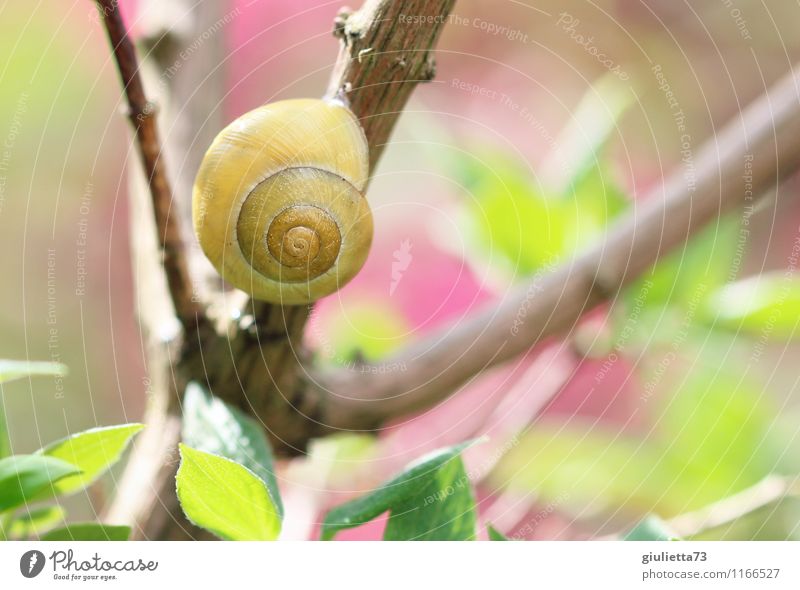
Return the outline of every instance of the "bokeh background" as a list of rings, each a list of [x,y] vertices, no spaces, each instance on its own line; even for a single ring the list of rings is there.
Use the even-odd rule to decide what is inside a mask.
[[[376,219],[375,243],[363,273],[341,292],[319,304],[306,335],[320,362],[349,366],[360,357],[377,359],[503,296],[506,290],[602,238],[603,229],[678,166],[691,183],[693,156],[705,140],[800,58],[799,6],[792,2],[627,0],[587,2],[461,0],[438,46],[436,80],[418,87],[374,176],[369,196]],[[490,440],[469,456],[483,519],[517,538],[576,539],[610,535],[651,512],[667,519],[738,493],[771,474],[790,475],[798,470],[798,326],[800,291],[790,257],[800,231],[798,179],[790,179],[755,210],[720,220],[606,307],[578,324],[563,341],[549,342],[518,362],[484,375],[440,407],[387,428],[377,440],[351,435],[316,445],[313,458],[281,466],[287,506],[296,508],[286,525],[288,538],[313,538],[318,512],[376,484],[408,460],[439,446],[488,432]],[[29,452],[56,438],[90,427],[140,420],[147,396],[143,335],[135,319],[127,175],[136,172],[118,79],[91,1],[3,1],[0,10],[0,357],[60,361],[70,366],[68,377],[26,380],[2,387],[2,402],[14,451]],[[207,84],[224,84],[226,91],[209,125],[223,124],[266,101],[323,94],[338,50],[331,25],[341,3],[315,0],[230,0],[224,4],[225,25],[197,39],[222,46],[225,57]],[[800,537],[800,502],[789,499],[707,533],[708,538],[780,539]],[[113,477],[92,494],[72,499],[71,511],[89,513],[114,487]],[[147,26],[147,11],[132,0],[120,2],[134,36]],[[381,522],[340,535],[345,538],[379,538]],[[176,12],[174,27],[191,27],[191,19]]]

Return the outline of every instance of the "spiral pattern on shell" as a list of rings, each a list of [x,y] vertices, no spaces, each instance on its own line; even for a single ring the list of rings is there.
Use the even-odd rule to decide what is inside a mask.
[[[363,193],[368,173],[368,146],[362,130],[353,114],[341,104],[317,100],[291,100],[266,105],[242,116],[221,132],[207,152],[196,179],[193,197],[193,216],[195,231],[205,254],[227,281],[258,299],[287,304],[307,303],[334,292],[354,277],[367,258],[373,231],[371,212]]]

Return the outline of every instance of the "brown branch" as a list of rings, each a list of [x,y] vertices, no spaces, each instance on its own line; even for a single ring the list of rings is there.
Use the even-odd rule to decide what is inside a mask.
[[[174,316],[174,308],[162,264],[161,250],[148,179],[132,173],[130,177],[131,248],[134,261],[139,320],[147,337],[148,404],[144,420],[147,426],[135,443],[112,502],[105,510],[105,518],[111,522],[124,522],[132,525],[134,539],[174,539],[203,538],[203,533],[184,520],[174,493],[174,477],[177,466],[177,446],[181,433],[180,396],[189,376],[179,370],[182,358],[193,353],[200,337],[214,332],[209,322],[198,323],[196,332],[187,330],[183,337],[165,347],[160,334]],[[199,34],[217,24],[223,16],[224,5],[216,2],[189,0],[145,0],[138,5],[147,17],[139,20],[143,55],[140,67],[141,85],[151,89],[150,102],[158,101],[160,117],[151,121],[170,132],[165,134],[159,157],[174,163],[168,170],[161,169],[165,184],[175,188],[169,219],[182,232],[189,224],[189,198],[193,177],[202,155],[221,125],[212,112],[219,107],[224,91],[221,83],[224,52],[222,40],[216,37],[209,39],[192,52],[191,60],[182,59],[180,69],[172,69],[182,50],[192,44]],[[183,256],[188,258],[192,275],[199,276],[198,264],[206,261],[197,248],[185,243]],[[191,26],[175,30],[173,15],[191,13]]]
[[[189,359],[189,371],[204,377],[214,393],[260,417],[279,450],[295,454],[303,452],[309,439],[329,432],[324,419],[323,398],[306,380],[308,372],[302,363],[307,358],[302,346],[302,335],[309,312],[307,307],[279,306],[251,300],[244,305],[243,320],[239,321],[233,336],[203,344],[203,358]],[[447,21],[456,0],[367,0],[362,8],[355,13],[341,12],[336,22],[335,35],[341,39],[341,47],[328,89],[328,96],[343,99],[362,123],[370,148],[371,170],[375,166],[401,112],[417,84],[431,79],[434,71],[432,49]]]
[[[176,316],[187,331],[197,326],[205,317],[203,308],[194,302],[192,286],[179,225],[171,214],[173,201],[172,192],[161,153],[161,146],[156,125],[154,104],[147,100],[141,79],[135,49],[129,37],[116,0],[96,0],[112,48],[128,103],[130,122],[134,128],[141,158],[151,195],[163,265]]]
[[[174,494],[175,448],[180,435],[179,400],[186,382],[193,379],[208,384],[215,394],[261,418],[279,453],[302,453],[310,439],[327,431],[319,421],[321,397],[305,383],[302,341],[303,329],[310,310],[306,307],[285,307],[252,301],[243,304],[241,317],[231,322],[229,314],[207,309],[208,316],[219,320],[217,327],[204,321],[199,331],[189,333],[180,350],[171,352],[157,343],[151,350],[148,366],[155,391],[147,419],[148,428],[135,446],[118,494],[108,512],[111,521],[132,523],[135,538],[184,538],[198,534],[183,518]],[[455,0],[403,2],[370,0],[360,12],[350,16],[331,87],[344,90],[337,95],[347,101],[365,126],[374,165],[402,108],[419,79],[419,71],[433,72],[430,51]],[[195,87],[204,82],[203,67],[223,60],[213,56],[180,68],[178,75],[169,78],[170,102],[178,102],[182,112]],[[175,37],[167,27],[149,38],[146,63],[156,66],[173,63],[169,56],[191,40]],[[183,12],[192,12],[194,26],[202,30],[219,22],[220,2],[170,1],[186,3]],[[187,172],[196,166],[203,152],[193,148],[198,139],[193,137],[190,146],[174,146],[168,154],[177,161],[188,161]],[[412,27],[410,22],[400,21],[397,10],[403,6],[409,14],[435,15],[428,24]],[[395,62],[385,68],[381,60],[364,62],[364,42],[373,42],[373,58],[387,52]],[[181,129],[197,127],[205,115],[201,112],[188,116]],[[189,181],[179,173],[177,180],[180,195],[188,194]],[[150,112],[141,123],[151,125],[152,138],[156,139],[154,122]],[[152,309],[139,310],[152,326]],[[111,39],[116,51],[115,36],[127,42],[123,29]],[[210,111],[216,104],[203,103],[198,110]],[[228,304],[244,294],[227,293]],[[138,79],[140,105],[147,105]],[[135,57],[125,62],[134,65],[125,72],[136,72]],[[143,245],[141,255],[147,257],[151,249]],[[200,145],[208,145],[211,139],[200,137]],[[157,176],[167,182],[161,167]],[[151,10],[158,11],[159,3],[154,1]],[[341,31],[345,21],[340,19],[337,30]],[[402,52],[410,58],[396,60]],[[156,151],[155,163],[163,167]],[[131,112],[144,113],[144,106]],[[123,74],[123,84],[132,78]],[[184,267],[180,277],[188,277]],[[152,292],[160,292],[156,283]],[[140,280],[138,289],[146,288]]]
[[[584,313],[616,297],[619,290],[647,271],[658,259],[680,245],[712,219],[746,202],[742,178],[747,158],[752,160],[752,192],[754,201],[800,165],[800,103],[797,84],[800,70],[796,68],[705,144],[695,158],[695,190],[688,190],[683,168],[675,171],[656,189],[635,204],[634,211],[612,228],[603,240],[586,253],[519,287],[501,302],[385,360],[385,366],[406,366],[407,372],[387,374],[369,367],[355,374],[343,370],[318,377],[328,396],[326,422],[337,428],[363,428],[434,405],[483,370],[514,358],[547,338],[568,332]]]
[[[431,53],[454,5],[456,0],[368,0],[355,14],[343,9],[337,18],[335,33],[342,41],[340,52],[328,89],[328,97],[343,97],[360,120],[370,145],[371,170],[375,166],[381,155],[397,120],[416,85],[433,79],[435,72],[434,60]]]

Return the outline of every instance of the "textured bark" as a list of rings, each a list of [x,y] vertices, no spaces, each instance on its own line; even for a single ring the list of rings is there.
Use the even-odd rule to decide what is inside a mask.
[[[127,98],[129,119],[135,131],[144,173],[149,186],[161,259],[176,317],[186,329],[192,329],[204,319],[204,309],[193,299],[193,291],[184,249],[184,242],[179,223],[172,213],[173,200],[172,189],[166,174],[159,135],[155,119],[156,104],[147,99],[141,79],[138,61],[133,44],[128,36],[116,3],[112,0],[97,0],[107,33],[118,67],[124,92]]]
[[[431,52],[456,0],[412,0],[402,1],[368,0],[362,9],[354,13],[343,10],[337,19],[335,33],[343,42],[328,92],[328,96],[343,98],[360,119],[370,145],[370,161],[373,168],[379,159],[397,120],[417,83],[432,80],[435,75],[435,64]]]

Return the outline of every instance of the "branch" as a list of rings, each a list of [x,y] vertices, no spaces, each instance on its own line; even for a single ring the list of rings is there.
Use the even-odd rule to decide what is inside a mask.
[[[657,260],[681,244],[714,218],[746,202],[742,178],[747,163],[752,165],[752,193],[754,201],[800,165],[800,102],[797,97],[800,68],[796,68],[706,143],[695,157],[695,190],[688,190],[683,168],[676,170],[657,188],[636,203],[633,211],[610,230],[604,239],[586,253],[516,288],[508,297],[464,321],[411,346],[383,362],[385,366],[408,366],[408,372],[388,374],[368,367],[356,374],[341,370],[317,376],[327,395],[327,422],[336,428],[363,428],[431,406],[452,394],[457,388],[487,368],[510,360],[547,338],[568,332],[582,315],[606,301],[613,300],[620,289],[650,269]]]
[[[278,449],[294,454],[303,451],[310,438],[324,434],[329,431],[324,419],[324,397],[307,383],[308,370],[303,367],[304,355],[302,337],[309,311],[305,306],[280,306],[249,300],[244,307],[243,319],[238,320],[234,337],[203,344],[204,355],[191,370],[204,378],[216,395],[243,408],[261,418]],[[373,171],[398,118],[417,83],[430,80],[434,71],[432,49],[447,21],[456,0],[368,0],[358,12],[341,12],[336,21],[334,34],[340,38],[341,46],[329,85],[328,96],[343,99],[360,120],[369,144],[371,167]],[[231,368],[232,357],[237,365]]]
[[[360,119],[370,146],[370,161],[372,171],[380,157],[396,122],[417,83],[431,81],[435,74],[435,65],[431,52],[455,4],[455,0],[408,0],[400,2],[391,0],[368,0],[355,14],[343,9],[337,17],[334,34],[343,41],[328,90],[328,96],[345,98],[352,110]]]
[[[797,482],[784,477],[776,476],[769,476],[753,486],[699,510],[672,518],[668,522],[669,527],[682,537],[687,538],[727,525],[770,506],[774,506],[785,499],[793,496],[797,496],[800,492]]]
[[[161,334],[175,316],[158,241],[162,232],[156,231],[154,209],[147,178],[134,174],[130,176],[131,248],[134,261],[139,320],[147,337],[147,409],[144,417],[147,427],[135,443],[111,504],[105,508],[107,521],[131,523],[134,539],[171,539],[204,538],[201,531],[184,520],[174,493],[174,478],[177,465],[177,446],[181,434],[180,397],[188,376],[180,370],[180,363],[203,334],[214,333],[209,323],[198,324],[198,333],[187,332],[181,346],[164,346]],[[225,7],[220,2],[188,0],[145,0],[138,5],[143,58],[136,71],[150,91],[150,102],[157,100],[159,107],[158,125],[167,132],[160,147],[159,162],[165,157],[175,165],[165,172],[165,185],[174,187],[175,199],[171,202],[170,219],[182,233],[190,225],[189,200],[194,173],[205,150],[222,124],[217,113],[224,93],[223,76],[224,48],[220,36],[211,37],[191,53],[191,59],[181,59],[181,67],[176,71],[170,69],[180,57],[180,53],[204,31],[221,21]],[[192,242],[183,246],[192,277],[202,276],[204,257]],[[190,22],[188,26],[176,27],[175,15],[184,15],[182,22]],[[203,293],[195,277],[195,292]]]
[[[188,339],[172,360],[157,346],[152,351],[147,365],[156,390],[148,414],[148,428],[135,446],[116,500],[108,511],[114,521],[134,524],[136,538],[184,538],[198,533],[183,519],[174,494],[175,448],[180,435],[179,397],[186,382],[193,379],[206,383],[215,394],[260,418],[280,453],[302,453],[310,439],[328,431],[319,419],[321,396],[305,383],[306,373],[300,362],[303,357],[302,334],[309,310],[306,306],[283,307],[249,300],[240,318],[224,325],[230,315],[208,308],[208,316],[219,320],[219,326],[207,323]],[[346,30],[331,86],[340,98],[347,101],[365,126],[374,167],[399,113],[418,81],[422,63],[429,76],[432,71],[431,49],[455,0],[419,2],[369,1],[360,12],[338,19],[337,32]],[[206,80],[208,65],[224,61],[211,55],[183,67],[170,81],[171,99],[183,110],[195,89],[205,82],[210,84],[208,92],[217,92],[222,86]],[[193,14],[192,24],[201,31],[218,23],[221,3],[213,1],[171,0],[185,5],[181,12]],[[174,37],[168,22],[163,33],[171,35],[167,44],[158,29],[154,30],[146,62],[152,65],[191,40]],[[173,146],[169,153],[176,162],[186,161],[189,172],[203,153],[193,146],[210,144],[210,140],[194,135],[183,134],[182,141],[190,146]],[[214,124],[198,125],[216,106],[216,100],[204,101],[183,128],[209,130]],[[399,19],[398,9],[405,6],[407,14],[435,16],[427,23],[416,27]],[[131,111],[143,113],[147,104],[139,83],[140,108]],[[181,197],[190,183],[178,176],[177,183]],[[384,68],[382,53],[386,52],[397,62]],[[373,61],[364,61],[366,44],[372,44]],[[147,6],[156,13],[165,4],[162,0]],[[152,138],[156,137],[151,115],[142,122],[152,126]],[[230,301],[244,296],[241,292],[224,296]],[[127,42],[122,26],[117,37]],[[135,60],[127,62],[135,64],[126,71],[136,72]],[[126,88],[131,77],[122,75]],[[395,60],[401,53],[408,59]],[[111,38],[115,48],[120,44]]]
[[[135,50],[122,19],[117,0],[96,0],[101,15],[110,41],[128,103],[130,121],[135,131],[138,146],[151,195],[163,266],[176,316],[186,331],[195,327],[205,318],[204,310],[193,301],[193,290],[179,225],[174,217],[170,215],[173,199],[161,152],[161,146],[156,125],[154,104],[146,99]]]

